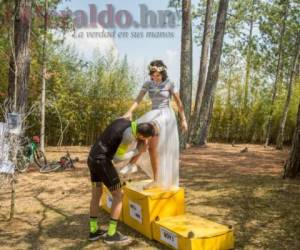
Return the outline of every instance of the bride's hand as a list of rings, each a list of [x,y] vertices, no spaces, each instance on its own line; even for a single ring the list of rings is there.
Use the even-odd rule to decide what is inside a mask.
[[[186,121],[187,120],[183,120],[181,123],[181,127],[184,133],[186,133],[188,130],[188,125]]]
[[[121,117],[127,119],[131,121],[132,119],[132,112],[127,112]]]

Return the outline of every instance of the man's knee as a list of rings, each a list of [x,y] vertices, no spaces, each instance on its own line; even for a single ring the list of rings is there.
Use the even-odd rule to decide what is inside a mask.
[[[102,185],[98,185],[92,184],[92,193],[93,197],[99,197],[101,196],[103,191],[102,189]]]

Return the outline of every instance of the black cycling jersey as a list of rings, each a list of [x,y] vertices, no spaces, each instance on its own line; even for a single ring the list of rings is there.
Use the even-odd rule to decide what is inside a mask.
[[[94,159],[101,158],[105,157],[112,160],[122,140],[123,134],[126,129],[131,126],[131,122],[127,119],[123,118],[119,118],[111,123],[98,138],[96,142],[91,149],[89,156],[90,158]]]

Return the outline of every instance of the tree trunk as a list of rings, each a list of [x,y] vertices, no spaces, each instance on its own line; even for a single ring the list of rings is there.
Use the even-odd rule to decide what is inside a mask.
[[[211,102],[214,97],[215,91],[217,85],[219,69],[220,61],[222,52],[222,48],[224,35],[226,22],[226,18],[229,0],[220,0],[214,35],[213,44],[211,52],[210,60],[207,77],[203,98],[202,105],[201,105],[199,117],[197,122],[197,126],[200,125],[200,136],[197,135],[196,144],[204,145],[206,140],[207,133],[210,123],[208,117],[212,106]]]
[[[41,108],[41,143],[40,143],[42,152],[45,152],[45,112],[46,92],[46,71],[47,73],[46,66],[46,50],[47,38],[48,18],[48,0],[45,0],[45,4],[44,25],[44,36],[42,52],[42,64],[43,62],[42,69],[42,89]]]
[[[251,87],[251,77],[252,63],[253,41],[253,28],[255,20],[255,8],[256,0],[252,0],[251,13],[250,19],[248,39],[247,43],[246,60],[246,68],[245,81],[244,92],[243,109],[241,122],[241,127],[243,136],[243,140],[248,140],[249,129],[248,128],[249,120],[249,116],[251,109],[250,105],[249,100],[251,97],[249,95]]]
[[[15,205],[16,189],[16,176],[13,174],[11,182],[11,202],[10,211],[9,220],[12,220],[14,218],[15,210]]]
[[[283,149],[284,132],[285,128],[286,121],[290,103],[291,99],[292,92],[292,88],[294,77],[295,72],[296,74],[297,61],[299,57],[300,49],[300,35],[298,35],[295,47],[296,47],[295,54],[291,68],[289,81],[288,90],[287,96],[284,108],[280,125],[280,128],[277,139],[276,148],[280,150]]]
[[[214,103],[214,98],[213,96],[210,102],[209,109],[207,111],[206,119],[204,123],[204,127],[201,129],[203,130],[198,132],[198,133],[200,137],[200,141],[202,141],[204,142],[199,145],[205,145],[207,142],[207,138],[209,131],[209,127],[211,123],[213,111]]]
[[[289,5],[289,1],[287,0],[284,9],[284,16],[283,21],[280,32],[281,36],[280,35],[280,40],[278,52],[278,58],[276,72],[275,80],[273,86],[272,98],[271,102],[270,109],[268,116],[267,128],[266,135],[265,146],[266,148],[269,144],[271,128],[272,123],[271,125],[273,115],[274,105],[276,97],[277,91],[277,86],[281,75],[283,64],[282,56],[283,52],[283,39],[285,34],[286,26],[286,21],[288,14]]]
[[[299,104],[297,118],[297,125],[295,130],[293,139],[292,148],[288,159],[284,166],[284,173],[283,178],[294,178],[298,175],[300,174],[300,127],[300,102]]]
[[[188,140],[190,143],[195,136],[197,128],[196,126],[196,122],[199,114],[202,101],[203,92],[205,87],[205,83],[207,74],[207,67],[209,62],[208,57],[209,53],[209,49],[211,34],[211,26],[213,6],[213,0],[208,0],[207,2],[205,20],[203,35],[201,54],[201,58],[200,65],[198,83],[197,90],[196,94],[195,105],[192,117],[191,117],[189,125],[190,128],[189,133],[189,138]]]
[[[246,67],[245,84],[244,103],[244,108],[245,112],[247,110],[248,102],[249,89],[249,85],[251,70],[251,61],[252,49],[253,31],[254,16],[255,4],[255,0],[252,1],[252,6],[250,22],[250,28],[248,38],[247,52],[246,63]]]
[[[13,111],[18,112],[25,112],[27,103],[27,88],[30,70],[30,44],[31,16],[32,0],[15,0],[15,4],[14,31],[14,40],[10,62],[9,74],[8,95],[10,103],[13,104]]]
[[[231,91],[232,93],[232,85],[231,74],[229,74],[229,77],[227,83],[227,91],[228,89],[227,98],[227,102],[226,106],[227,106],[225,110],[226,114],[227,117],[228,115],[227,122],[227,132],[226,139],[228,143],[232,143],[234,134],[233,136],[232,132],[231,134],[232,128],[232,123],[233,117],[232,112],[231,101],[232,97]]]
[[[181,57],[180,90],[180,97],[182,101],[184,108],[185,116],[186,114],[187,124],[189,121],[191,110],[192,88],[192,23],[191,4],[191,0],[182,0],[182,24]],[[181,148],[185,148],[187,136],[181,133],[180,134],[180,142]]]

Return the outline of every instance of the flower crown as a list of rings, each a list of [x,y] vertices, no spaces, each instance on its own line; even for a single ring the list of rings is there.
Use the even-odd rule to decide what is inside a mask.
[[[166,70],[168,68],[166,66],[162,66],[158,67],[159,66],[153,66],[149,65],[148,68],[150,72],[156,71],[157,72],[161,72]]]

